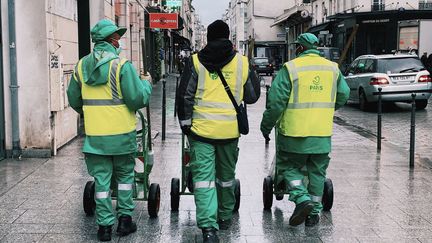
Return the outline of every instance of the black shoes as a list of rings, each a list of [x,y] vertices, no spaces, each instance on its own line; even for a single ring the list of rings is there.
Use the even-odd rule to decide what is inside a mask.
[[[319,219],[320,219],[319,215],[311,215],[307,216],[307,217],[305,221],[305,226],[311,227],[314,226],[319,223]]]
[[[222,230],[228,230],[231,225],[232,220],[228,219],[229,220],[220,220],[218,221],[219,229]]]
[[[292,215],[289,220],[289,225],[294,226],[296,226],[302,224],[305,220],[306,218],[311,212],[313,210],[314,204],[312,201],[308,200],[296,205],[295,209]]]
[[[219,243],[219,239],[216,233],[216,229],[212,228],[204,228],[202,229],[203,237],[203,243]]]
[[[131,216],[123,215],[124,216],[120,216],[118,220],[117,235],[121,236],[125,236],[136,231],[137,229],[136,223],[132,221],[132,217]]]
[[[99,225],[99,228],[97,233],[97,237],[99,241],[111,241],[112,225],[107,226],[103,226]]]

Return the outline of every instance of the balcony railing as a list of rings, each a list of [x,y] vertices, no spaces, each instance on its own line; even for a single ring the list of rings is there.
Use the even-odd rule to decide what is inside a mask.
[[[371,10],[374,11],[384,11],[385,9],[385,5],[383,4],[374,4],[371,6]]]
[[[419,10],[432,10],[432,2],[419,2]]]

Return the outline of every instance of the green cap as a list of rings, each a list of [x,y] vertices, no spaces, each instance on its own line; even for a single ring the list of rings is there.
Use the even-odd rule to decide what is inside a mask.
[[[114,24],[111,20],[106,19],[102,19],[104,20],[101,20],[92,28],[91,33],[92,42],[96,42],[101,41],[105,39],[109,36],[114,33],[118,33],[121,36],[123,36],[127,30],[126,28],[120,28]]]
[[[299,35],[297,39],[294,43],[296,44],[300,44],[310,49],[316,49],[318,45],[319,41],[317,37],[314,34],[310,33],[304,33],[300,35]]]

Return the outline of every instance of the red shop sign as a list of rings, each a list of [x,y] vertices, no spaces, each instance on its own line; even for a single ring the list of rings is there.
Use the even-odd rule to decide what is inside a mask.
[[[150,28],[169,29],[178,29],[178,14],[176,13],[150,13]]]

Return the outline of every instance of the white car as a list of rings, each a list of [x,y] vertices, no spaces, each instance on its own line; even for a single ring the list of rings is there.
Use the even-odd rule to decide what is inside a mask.
[[[378,102],[378,96],[372,93],[377,92],[380,86],[383,92],[390,91],[410,91],[414,90],[419,91],[432,89],[432,81],[429,73],[416,55],[400,54],[389,55],[364,55],[357,58],[354,61],[345,72],[345,78],[350,89],[350,101],[358,102],[361,110],[367,110],[372,107],[373,103]],[[382,96],[382,102],[410,102],[412,99],[410,92],[405,94],[391,94]],[[419,92],[416,97],[416,105],[417,109],[422,109],[426,108],[431,93],[427,92]]]

